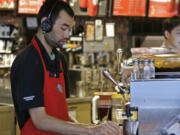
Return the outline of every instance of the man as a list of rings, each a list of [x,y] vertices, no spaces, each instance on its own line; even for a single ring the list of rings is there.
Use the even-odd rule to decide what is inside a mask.
[[[109,122],[97,126],[93,125],[77,124],[70,122],[68,114],[66,99],[68,95],[67,67],[63,55],[56,50],[56,48],[60,47],[66,42],[69,37],[69,34],[74,24],[74,14],[72,9],[66,3],[59,0],[47,0],[40,9],[38,16],[38,22],[40,25],[38,29],[37,34],[33,37],[32,41],[16,58],[12,66],[11,73],[11,82],[12,94],[16,112],[17,119],[21,130],[21,135],[51,135],[55,134],[68,135],[120,135],[121,133],[120,128],[115,123]]]
[[[163,24],[163,29],[165,40],[166,41],[162,44],[161,48],[162,47],[168,48],[170,53],[180,53],[180,18],[179,18],[176,16],[165,20]]]

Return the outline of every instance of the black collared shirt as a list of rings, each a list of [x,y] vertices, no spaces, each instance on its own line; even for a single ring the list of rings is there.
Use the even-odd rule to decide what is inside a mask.
[[[56,49],[54,49],[52,51],[53,54],[54,52],[55,58],[54,60],[51,60],[48,54],[38,38],[36,36],[35,38],[39,46],[44,60],[45,60],[45,64],[48,71],[51,73],[59,75],[59,74],[61,71],[60,67],[59,69],[60,65],[60,59],[61,61],[59,53]]]
[[[28,108],[29,109],[35,107],[45,106],[44,105],[43,89],[44,83],[44,71],[41,59],[39,54],[31,42],[15,59],[11,68],[11,85],[12,95],[15,107],[16,114],[20,128],[22,129],[25,123],[29,118]],[[66,62],[64,56],[55,49],[53,49],[53,53],[55,53],[55,60],[51,60],[48,54],[38,38],[36,36],[35,38],[39,46],[42,53],[43,58],[45,62],[46,67],[49,72],[53,74],[57,74],[63,71],[59,68],[60,66],[60,62],[62,62],[63,69],[65,81],[66,95],[66,97],[69,97],[69,91],[67,67]]]

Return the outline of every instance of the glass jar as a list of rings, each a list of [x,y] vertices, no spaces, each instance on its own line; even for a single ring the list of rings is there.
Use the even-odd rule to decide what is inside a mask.
[[[123,118],[122,113],[123,115],[122,102],[122,97],[123,99],[122,95],[118,94],[114,94],[111,96],[112,100],[112,112],[111,117],[112,121],[117,123],[118,124],[123,124]]]

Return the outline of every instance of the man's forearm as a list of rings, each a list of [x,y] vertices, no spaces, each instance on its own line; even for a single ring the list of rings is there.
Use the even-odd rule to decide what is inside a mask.
[[[64,135],[92,135],[92,132],[90,127],[87,126],[89,125],[82,124],[78,123],[80,124],[75,123],[77,124],[71,122],[67,122],[62,120],[60,120],[51,116],[47,115],[46,118],[42,119],[36,127],[40,130],[51,132],[58,133]]]
[[[90,125],[86,124],[74,123],[62,120],[59,119],[49,115],[46,113],[44,107],[36,107],[38,108],[33,108],[29,110],[30,115],[32,119],[33,123],[38,130],[39,130],[56,133],[64,135],[103,135],[121,135],[121,131],[118,125],[112,122],[107,122],[103,124],[96,126],[98,125]]]

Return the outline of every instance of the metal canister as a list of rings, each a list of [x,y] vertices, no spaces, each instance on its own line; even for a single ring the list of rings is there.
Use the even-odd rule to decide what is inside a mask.
[[[76,92],[77,97],[86,97],[87,93],[86,85],[84,81],[77,81],[76,84],[76,90],[77,94]]]

